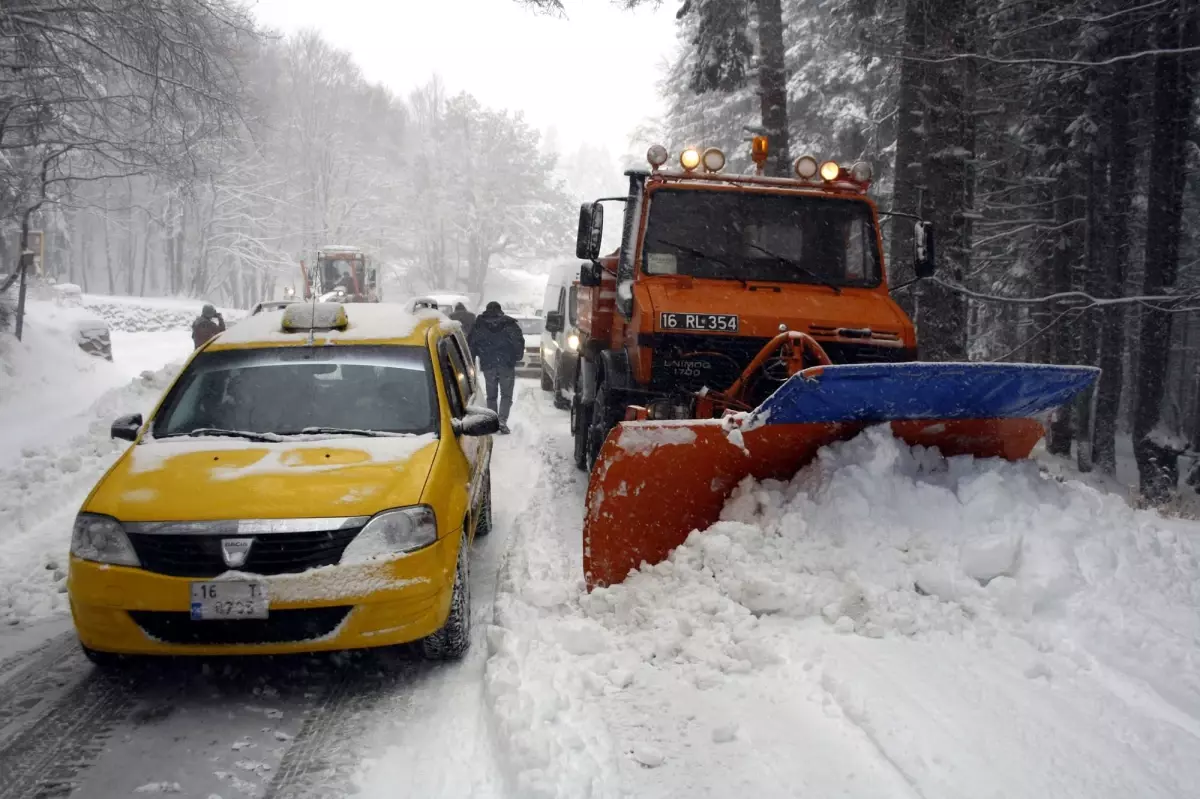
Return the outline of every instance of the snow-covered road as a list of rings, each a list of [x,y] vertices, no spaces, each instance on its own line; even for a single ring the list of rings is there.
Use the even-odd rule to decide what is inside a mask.
[[[493,473],[495,530],[472,551],[473,646],[462,663],[431,665],[403,650],[349,655],[160,664],[119,677],[100,675],[79,654],[62,604],[61,571],[71,518],[82,496],[118,451],[106,437],[109,417],[149,406],[172,372],[168,369],[120,387],[80,387],[93,401],[69,422],[68,436],[29,449],[0,478],[0,503],[13,523],[0,534],[0,799],[33,796],[339,797],[696,797],[830,795],[861,797],[1193,797],[1200,786],[1200,525],[1133,511],[1117,497],[1039,472],[1037,465],[946,460],[901,445],[877,431],[830,449],[791,483],[744,484],[711,530],[696,534],[667,562],[589,596],[582,591],[580,526],[586,478],[573,468],[566,414],[554,410],[533,381],[520,380],[511,436],[497,438]],[[173,334],[129,334],[146,368],[177,358]]]

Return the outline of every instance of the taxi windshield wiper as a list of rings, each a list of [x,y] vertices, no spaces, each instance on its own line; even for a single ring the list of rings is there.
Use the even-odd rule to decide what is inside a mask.
[[[405,434],[379,430],[321,426],[302,428],[299,432],[300,435],[322,434],[341,435],[348,435],[370,437],[393,437],[405,435]]]
[[[822,277],[796,260],[785,257],[764,248],[753,243],[746,242],[746,246],[758,251],[779,262],[793,267],[812,278],[818,283],[831,289],[837,294],[842,293],[842,288],[836,284]]]
[[[261,442],[279,442],[283,440],[281,436],[270,433],[263,433],[217,428],[198,428],[181,435],[192,437],[207,436],[222,436],[242,438],[249,440]]]

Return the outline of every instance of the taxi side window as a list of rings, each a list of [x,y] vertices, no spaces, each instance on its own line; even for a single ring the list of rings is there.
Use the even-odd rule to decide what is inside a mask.
[[[439,343],[439,357],[449,400],[452,415],[456,418],[460,418],[465,414],[465,410],[470,398],[467,380],[466,367],[456,349],[448,338],[444,338]]]
[[[460,331],[453,334],[450,339],[459,359],[466,367],[464,373],[466,380],[465,395],[468,405],[473,399],[478,387],[475,364],[464,335]]]

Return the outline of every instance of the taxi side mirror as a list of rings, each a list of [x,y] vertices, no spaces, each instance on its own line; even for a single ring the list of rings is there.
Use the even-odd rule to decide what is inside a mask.
[[[499,415],[487,408],[475,406],[468,406],[465,415],[460,419],[453,420],[453,428],[456,435],[475,437],[490,435],[497,433],[500,428]]]
[[[143,424],[143,417],[141,413],[121,416],[112,423],[110,433],[111,438],[128,441],[132,442],[136,440]]]

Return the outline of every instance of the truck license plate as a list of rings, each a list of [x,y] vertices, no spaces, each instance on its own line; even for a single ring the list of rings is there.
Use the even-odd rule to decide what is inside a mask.
[[[191,582],[191,620],[217,620],[264,619],[268,618],[268,597],[266,584],[256,581],[225,581]]]
[[[660,326],[664,331],[677,330],[727,332],[734,333],[738,332],[739,317],[735,315],[662,312],[660,316]]]

